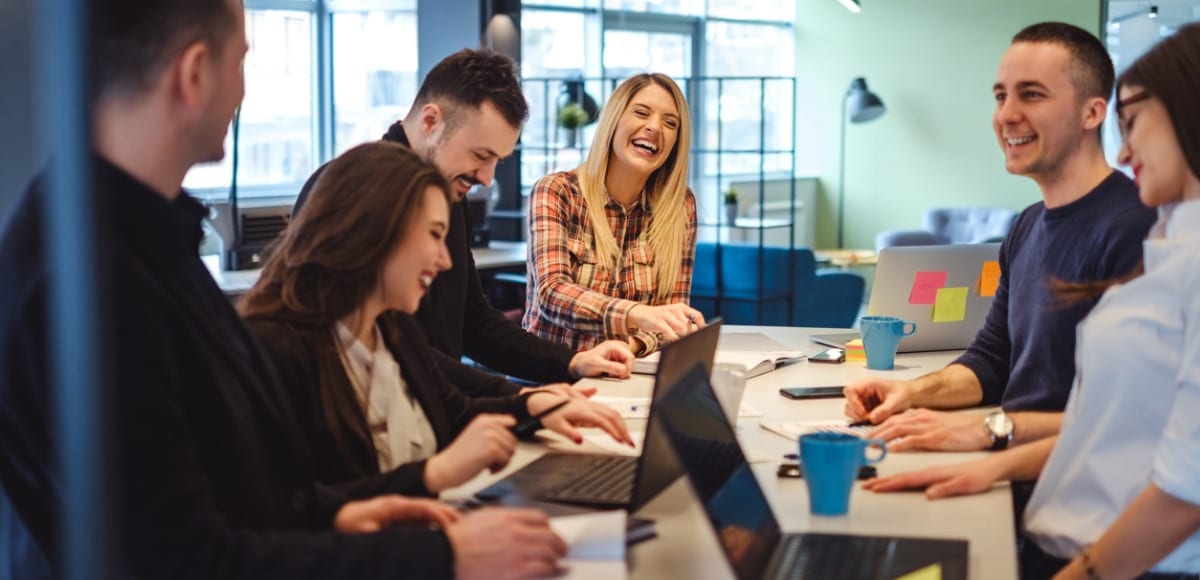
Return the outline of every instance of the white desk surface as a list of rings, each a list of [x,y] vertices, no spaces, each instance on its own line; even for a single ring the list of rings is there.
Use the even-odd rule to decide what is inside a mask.
[[[779,387],[835,385],[869,374],[862,364],[818,364],[802,361],[749,380],[744,400],[765,414],[762,418],[741,417],[737,428],[744,447],[780,459],[753,466],[784,530],[962,539],[969,540],[969,577],[974,580],[1009,580],[1017,577],[1011,498],[1007,484],[996,485],[988,494],[928,502],[921,493],[874,494],[855,487],[848,517],[821,517],[809,515],[807,493],[803,479],[777,479],[775,472],[783,453],[796,453],[796,444],[759,427],[760,420],[831,420],[841,418],[844,398],[792,401],[778,395]],[[636,545],[629,551],[629,577],[636,579],[686,578],[697,579],[733,578],[703,512],[683,478],[635,514],[656,520],[657,538]],[[892,453],[877,468],[882,475],[933,465],[960,462],[979,456],[983,453]],[[869,371],[887,377],[912,378],[941,368],[957,356],[957,352],[899,354],[895,371]],[[543,446],[523,442],[509,467],[498,475],[483,475],[443,496],[449,498],[466,497],[541,455]],[[725,332],[760,332],[786,345],[816,351],[806,336],[817,329],[727,326]],[[636,375],[628,380],[583,379],[599,386],[601,393],[617,396],[648,396],[653,377]],[[631,430],[644,430],[644,421],[630,421]]]
[[[472,248],[477,270],[525,265],[526,261],[527,242],[492,241],[487,248]],[[261,269],[234,271],[220,271],[218,255],[202,255],[202,259],[221,290],[226,294],[239,295],[248,292],[261,274]]]

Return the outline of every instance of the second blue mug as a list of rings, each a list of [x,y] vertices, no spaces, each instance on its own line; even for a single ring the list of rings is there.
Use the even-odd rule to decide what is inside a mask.
[[[894,366],[894,359],[900,340],[904,337],[912,335],[916,332],[916,323],[891,316],[863,316],[860,322],[860,327],[863,345],[867,360],[867,368],[874,370],[892,370]]]

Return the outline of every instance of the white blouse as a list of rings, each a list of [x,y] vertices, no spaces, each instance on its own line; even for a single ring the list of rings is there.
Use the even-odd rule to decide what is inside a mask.
[[[355,389],[358,400],[364,410],[377,454],[381,471],[387,471],[400,465],[428,458],[437,452],[437,441],[431,425],[419,403],[412,395],[401,375],[400,367],[384,343],[378,327],[374,328],[376,347],[374,352],[369,351],[351,332],[345,325],[339,322],[336,326],[337,340],[342,352],[342,359],[348,376]]]
[[[1070,560],[1096,541],[1150,482],[1180,500],[1200,505],[1200,200],[1160,208],[1160,218],[1144,245],[1145,274],[1120,287],[1110,289],[1077,328],[1076,377],[1064,417],[1061,434],[1037,484],[1024,516],[1028,534],[1049,554]],[[1200,572],[1200,535],[1198,531],[1151,569],[1158,572]]]

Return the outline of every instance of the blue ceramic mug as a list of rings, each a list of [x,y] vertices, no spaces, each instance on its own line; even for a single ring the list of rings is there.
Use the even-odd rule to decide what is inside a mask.
[[[826,516],[839,516],[848,514],[849,500],[854,482],[861,467],[876,464],[887,456],[887,443],[880,439],[865,439],[846,434],[821,432],[802,435],[799,441],[800,455],[809,496],[811,514]],[[866,455],[868,447],[876,447],[881,451],[877,457],[871,458]]]
[[[874,370],[892,370],[894,366],[894,359],[900,340],[904,337],[912,335],[916,332],[916,323],[889,316],[863,316],[860,322],[863,345],[867,360],[866,368]]]

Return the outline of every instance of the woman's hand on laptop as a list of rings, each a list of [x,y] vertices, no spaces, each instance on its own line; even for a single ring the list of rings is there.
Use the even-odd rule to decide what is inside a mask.
[[[912,407],[911,381],[899,381],[870,376],[849,383],[844,387],[843,394],[846,399],[844,413],[854,421],[867,421],[877,425],[894,415],[907,410]]]
[[[548,414],[540,419],[543,427],[554,431],[577,443],[583,443],[582,435],[575,427],[579,426],[601,428],[615,440],[631,447],[635,446],[622,417],[616,410],[607,405],[582,399],[571,399],[565,406]],[[528,410],[531,416],[537,416],[562,401],[561,397],[538,393],[528,399]]]
[[[511,429],[517,422],[511,415],[481,414],[472,419],[461,433],[445,449],[426,460],[424,475],[424,482],[427,490],[435,494],[468,481],[485,469],[495,472],[505,467],[515,452],[517,440]]]

